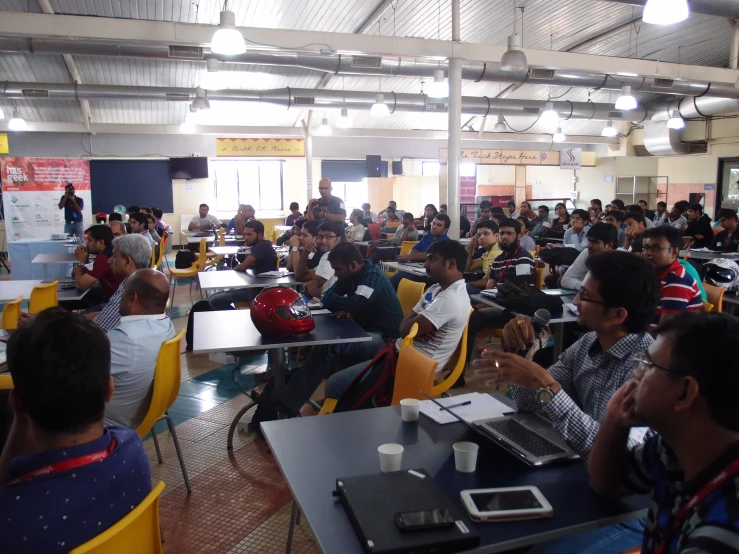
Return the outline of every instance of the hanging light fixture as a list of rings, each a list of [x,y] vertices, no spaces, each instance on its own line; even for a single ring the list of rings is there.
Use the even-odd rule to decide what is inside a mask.
[[[210,109],[210,104],[205,91],[202,87],[196,87],[196,96],[192,102],[191,106],[193,110],[197,111]]]
[[[513,29],[513,34],[508,37],[508,49],[503,55],[500,62],[500,68],[502,71],[511,72],[528,71],[528,65],[526,56],[522,50],[522,42],[521,38],[516,31],[516,2],[514,0],[513,4],[514,8]],[[523,32],[523,23],[522,30]]]
[[[553,136],[553,142],[555,142],[560,143],[565,141],[566,140],[566,136],[563,132],[561,127],[557,127],[557,129],[554,135]]]
[[[635,109],[637,106],[637,102],[635,98],[632,94],[631,86],[626,85],[622,87],[622,93],[618,98],[615,105],[616,110],[625,111],[629,111]]]
[[[690,13],[687,0],[648,0],[643,12],[642,20],[646,23],[660,25],[668,25],[680,22],[686,20]]]
[[[614,127],[611,120],[608,120],[607,126],[603,129],[602,134],[603,137],[607,137],[611,138],[616,136],[618,133],[617,129]]]
[[[555,110],[552,102],[546,102],[544,111],[540,112],[540,122],[547,124],[556,124],[559,120],[559,115]]]
[[[447,98],[449,94],[449,87],[444,75],[444,71],[441,69],[437,69],[434,73],[434,80],[428,87],[426,94],[432,98]]]
[[[231,11],[220,11],[220,17],[219,28],[214,34],[211,40],[211,51],[216,54],[230,56],[242,54],[246,52],[246,46],[244,38],[241,34],[235,27],[235,14]]]
[[[371,115],[378,117],[383,117],[389,115],[390,111],[384,100],[384,94],[378,93],[376,96],[376,102],[372,106],[370,111]]]
[[[341,111],[340,117],[337,123],[337,127],[344,129],[351,128],[352,122],[349,117],[347,108],[342,108]]]
[[[505,123],[504,116],[502,115],[498,115],[497,123],[495,124],[494,128],[494,132],[502,133],[507,131],[507,127]]]
[[[209,90],[221,90],[227,88],[226,80],[227,74],[220,71],[220,62],[214,58],[207,59],[207,70],[201,74],[200,83],[200,87]]]
[[[679,130],[685,128],[685,122],[680,113],[678,109],[672,111],[670,119],[667,122],[667,128],[672,129]]]
[[[8,129],[12,131],[26,131],[28,128],[27,123],[20,115],[16,108],[13,112],[13,117],[9,120],[8,125]]]
[[[319,127],[316,132],[316,135],[324,136],[332,134],[332,129],[328,122],[327,118],[324,116]]]

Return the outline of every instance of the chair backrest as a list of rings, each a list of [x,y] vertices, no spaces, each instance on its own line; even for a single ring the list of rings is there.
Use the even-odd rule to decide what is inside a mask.
[[[379,224],[375,223],[372,223],[368,225],[368,230],[370,234],[372,240],[377,240],[381,238],[381,228]]]
[[[541,291],[543,289],[544,279],[544,268],[536,268],[535,271],[536,271],[535,278],[535,287],[537,291]]]
[[[11,375],[6,373],[7,374],[0,374],[0,390],[9,390],[14,388],[14,384]]]
[[[397,291],[397,295],[403,311],[404,316],[408,315],[413,308],[418,302],[424,292],[425,282],[415,282],[408,279],[401,279]]]
[[[164,257],[166,246],[169,240],[169,235],[167,231],[163,231],[161,239],[158,250],[158,259],[157,257],[155,268],[161,269]]]
[[[717,312],[723,312],[723,299],[726,289],[724,288],[715,286],[705,282],[702,282],[706,293],[707,301],[712,304]]]
[[[708,302],[704,301],[702,303],[704,313],[705,312],[710,312],[714,310],[714,305]]]
[[[161,539],[159,517],[159,500],[165,484],[161,481],[142,501],[142,502],[115,524],[89,541],[70,551],[70,554],[125,554],[134,552],[138,554],[161,554],[163,551]]]
[[[158,355],[155,369],[150,406],[142,422],[137,429],[139,436],[143,438],[151,429],[156,421],[163,416],[165,412],[175,401],[179,392],[181,378],[180,373],[180,342],[185,332],[184,328],[177,336],[170,340],[163,342]]]
[[[193,268],[197,268],[198,271],[202,271],[206,267],[207,261],[207,245],[206,238],[202,237],[200,241],[199,255],[191,267]]]
[[[418,329],[418,325],[414,324],[409,334],[402,343],[398,354],[392,400],[390,405],[398,405],[402,399],[407,398],[425,399],[420,391],[432,394],[434,376],[439,363],[412,347],[412,340]]]
[[[151,253],[150,268],[156,268],[157,252],[157,246],[156,244],[152,246]]]
[[[452,357],[447,364],[447,367],[453,368],[445,380],[433,387],[432,396],[437,397],[451,388],[462,374],[465,366],[467,355],[467,344],[469,329],[469,316],[468,322],[463,331],[459,344]],[[473,311],[471,308],[470,315]]]
[[[20,306],[24,296],[20,295],[17,300],[6,303],[2,313],[2,329],[7,330],[15,330],[18,326],[18,320],[21,311]]]
[[[36,314],[48,308],[58,306],[58,298],[57,291],[58,281],[56,280],[51,283],[39,285],[35,286],[32,290],[29,301],[29,312]]]
[[[401,245],[400,252],[401,256],[403,254],[409,254],[412,249],[418,242],[419,241],[403,241]]]
[[[226,234],[226,229],[224,228],[220,228],[218,232],[219,242],[219,246],[226,246],[226,242],[225,238]]]

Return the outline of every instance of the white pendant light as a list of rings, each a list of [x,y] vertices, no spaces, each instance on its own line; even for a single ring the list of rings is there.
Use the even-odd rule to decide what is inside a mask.
[[[326,117],[325,116],[322,120],[321,124],[317,130],[316,135],[324,136],[333,134],[332,133],[332,129],[330,125],[329,126],[328,121]]]
[[[668,25],[680,22],[687,19],[690,12],[687,0],[648,0],[644,10],[642,19],[646,23],[660,25]]]
[[[616,110],[625,111],[634,110],[637,106],[637,102],[635,98],[632,94],[631,86],[626,85],[622,87],[622,93],[618,98],[615,105]]]
[[[553,136],[553,142],[555,142],[560,143],[565,141],[566,140],[566,136],[563,132],[561,127],[557,127],[557,129],[554,135]]]
[[[352,122],[349,117],[347,108],[342,108],[340,117],[337,123],[337,127],[344,129],[351,128]]]
[[[235,27],[235,14],[231,11],[221,11],[220,16],[219,28],[214,34],[211,40],[211,51],[216,54],[229,56],[242,54],[246,52],[246,46],[244,38],[241,34]]]
[[[8,125],[8,129],[12,131],[26,131],[28,127],[27,123],[24,119],[20,117],[18,110],[13,110],[13,117],[9,120]]]
[[[502,133],[507,131],[507,129],[503,115],[498,115],[498,119],[497,122],[494,127],[494,132]]]
[[[192,102],[191,106],[195,111],[206,110],[210,110],[210,104],[207,97],[205,89],[201,87],[196,87],[196,96]]]
[[[616,136],[618,133],[617,129],[614,127],[611,120],[608,120],[607,126],[603,129],[602,134],[603,137],[607,137],[611,138]]]
[[[559,119],[559,115],[554,109],[553,102],[546,102],[544,110],[540,114],[540,121],[545,124],[554,124],[558,123]]]
[[[371,108],[370,112],[372,116],[380,117],[388,116],[390,112],[388,107],[384,101],[384,96],[381,92],[376,95],[376,101]]]
[[[685,123],[678,110],[673,110],[670,118],[667,122],[667,128],[672,129],[679,130],[685,128]]]
[[[528,71],[528,65],[526,56],[522,50],[521,52],[521,42],[519,34],[516,34],[508,36],[508,49],[502,56],[500,64],[500,70],[508,72],[521,72]]]
[[[200,83],[200,87],[209,90],[221,90],[227,88],[226,79],[228,74],[220,71],[220,64],[218,60],[214,58],[207,59],[207,70],[201,74]]]
[[[1,107],[0,110],[0,120],[3,120],[5,117],[4,113]]]
[[[437,69],[434,73],[434,80],[428,87],[426,94],[432,98],[447,98],[449,94],[449,87],[444,75],[444,71],[441,69]]]

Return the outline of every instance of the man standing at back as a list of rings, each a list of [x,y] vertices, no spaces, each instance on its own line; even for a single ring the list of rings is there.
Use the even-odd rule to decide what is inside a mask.
[[[173,338],[176,334],[173,324],[165,312],[169,291],[169,284],[165,275],[153,269],[143,269],[136,272],[126,281],[119,308],[121,317],[119,325],[107,332],[111,348],[111,373],[114,383],[113,396],[105,408],[106,425],[118,425],[135,429],[142,423],[150,404],[153,379],[157,359],[162,343]]]
[[[311,199],[308,204],[307,219],[312,220],[336,222],[343,223],[346,217],[346,211],[344,201],[338,197],[332,196],[332,188],[330,179],[324,178],[319,181],[318,190],[319,188],[320,199]]]
[[[72,183],[68,183],[65,188],[65,193],[60,200],[58,207],[60,210],[64,208],[65,220],[64,232],[71,236],[74,235],[81,240],[83,236],[83,213],[84,203],[83,199],[76,196],[74,187]]]
[[[33,322],[13,333],[8,343],[7,358],[15,388],[10,392],[10,404],[14,412],[13,424],[0,460],[0,520],[2,524],[2,551],[17,553],[67,553],[109,528],[131,512],[151,491],[149,461],[141,440],[135,431],[120,427],[104,427],[105,404],[113,394],[113,382],[110,376],[110,345],[104,330],[79,315],[57,308],[51,308],[41,312]]]

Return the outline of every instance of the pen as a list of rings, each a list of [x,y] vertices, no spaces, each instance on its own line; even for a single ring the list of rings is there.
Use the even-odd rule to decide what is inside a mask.
[[[462,406],[469,405],[473,402],[471,401],[467,401],[460,403],[451,405],[449,406],[445,406],[445,408],[439,408],[441,410],[454,408]]]

